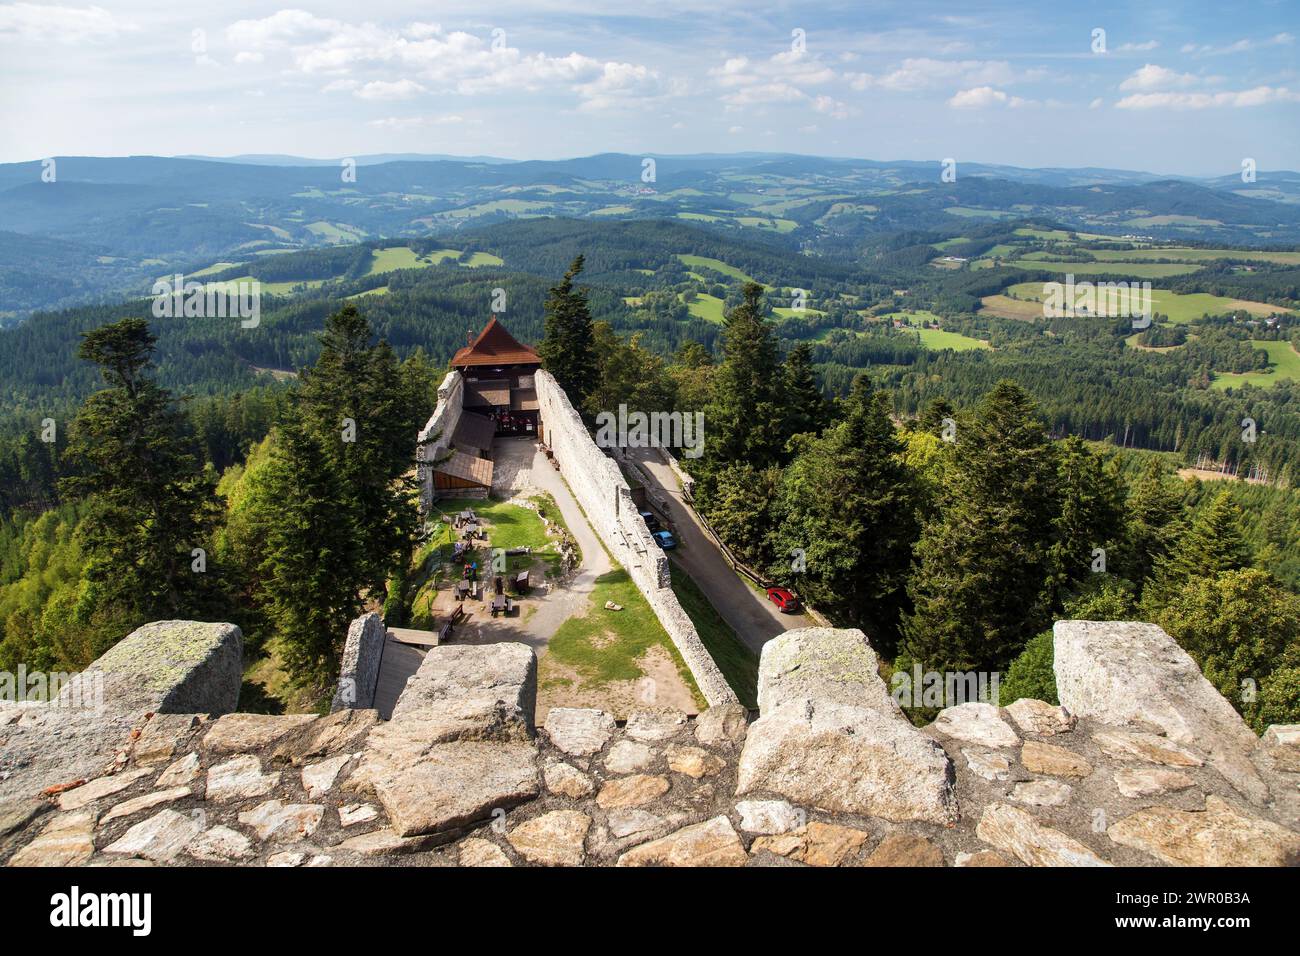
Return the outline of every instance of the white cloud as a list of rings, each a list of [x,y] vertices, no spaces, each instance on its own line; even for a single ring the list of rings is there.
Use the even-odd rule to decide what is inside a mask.
[[[1226,55],[1250,52],[1263,48],[1278,46],[1288,46],[1294,43],[1295,39],[1294,35],[1286,32],[1281,32],[1262,40],[1241,39],[1222,46],[1216,46],[1209,44],[1186,43],[1179,49],[1184,54],[1207,55]]]
[[[1145,52],[1156,49],[1159,45],[1159,42],[1155,40],[1149,40],[1139,43],[1124,43],[1117,48],[1117,52]]]
[[[1133,94],[1116,102],[1118,108],[1135,110],[1164,108],[1169,109],[1189,110],[1224,107],[1231,108],[1243,108],[1281,102],[1300,102],[1300,93],[1292,92],[1283,87],[1260,86],[1247,90],[1212,93],[1192,92],[1159,92]]]
[[[16,39],[21,41],[56,42],[67,45],[116,39],[122,33],[138,30],[137,26],[122,20],[100,6],[76,7],[19,2],[0,6],[0,39]]]
[[[983,86],[960,91],[947,101],[948,106],[958,109],[979,109],[1008,104],[1010,99],[1006,93],[990,86]]]
[[[1153,64],[1146,64],[1120,83],[1119,89],[1126,91],[1148,91],[1183,88],[1196,85],[1199,80],[1194,75],[1186,73],[1178,73],[1173,70]]]
[[[916,92],[953,87],[1003,86],[1043,77],[1043,70],[1033,70],[1018,72],[1006,61],[964,60],[942,60],[930,58],[908,58],[895,70],[873,79],[868,85],[896,92]]]
[[[380,81],[368,82],[355,91],[355,95],[363,99],[372,100],[397,100],[408,99],[427,91],[424,87],[408,79],[404,79],[392,82]]]
[[[346,77],[360,73],[385,74],[365,83],[357,94],[365,98],[391,99],[423,92],[452,93],[468,96],[501,93],[567,92],[578,97],[582,109],[596,110],[641,103],[678,92],[672,84],[664,84],[656,71],[640,64],[599,60],[574,51],[560,57],[542,52],[526,54],[519,49],[462,31],[445,32],[439,24],[420,21],[396,28],[322,18],[302,10],[282,10],[266,18],[239,21],[226,29],[227,41],[243,50],[277,52],[288,58],[293,72]]]

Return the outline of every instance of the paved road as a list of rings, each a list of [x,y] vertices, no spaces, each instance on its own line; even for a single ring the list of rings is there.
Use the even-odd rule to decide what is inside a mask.
[[[734,571],[684,499],[678,478],[655,448],[631,450],[630,454],[646,474],[652,489],[668,502],[669,518],[673,523],[679,545],[669,556],[691,576],[726,622],[730,625],[745,644],[757,654],[769,639],[789,629],[814,626],[816,622],[804,614],[783,614],[761,593],[755,590]]]

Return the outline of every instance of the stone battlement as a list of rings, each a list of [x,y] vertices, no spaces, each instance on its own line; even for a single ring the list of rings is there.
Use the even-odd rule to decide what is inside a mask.
[[[372,710],[345,707],[327,716],[237,714],[228,675],[233,660],[237,694],[239,632],[231,626],[162,621],[143,628],[99,662],[122,679],[95,718],[46,706],[0,708],[0,858],[12,865],[125,863],[320,866],[393,862],[470,865],[959,865],[1281,865],[1300,860],[1300,728],[1278,727],[1258,741],[1164,632],[1151,625],[1063,622],[1056,626],[1056,678],[1065,707],[1024,699],[1004,708],[974,702],[946,709],[924,729],[908,723],[878,675],[876,655],[860,631],[818,628],[790,631],[766,644],[759,669],[760,714],[726,702],[691,719],[672,711],[636,711],[622,724],[598,710],[556,708],[536,727],[536,659],[523,644],[432,648],[386,723]],[[62,739],[56,762],[33,756]]]

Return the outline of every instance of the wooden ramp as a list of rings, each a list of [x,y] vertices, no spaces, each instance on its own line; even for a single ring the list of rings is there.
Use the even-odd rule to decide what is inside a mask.
[[[415,674],[421,664],[428,649],[437,644],[437,633],[398,628],[388,630],[381,658],[375,694],[374,706],[382,719],[389,720],[398,698],[406,686],[408,679]]]
[[[437,646],[439,642],[439,636],[437,632],[432,631],[393,627],[387,629],[388,640],[402,644],[426,648]]]

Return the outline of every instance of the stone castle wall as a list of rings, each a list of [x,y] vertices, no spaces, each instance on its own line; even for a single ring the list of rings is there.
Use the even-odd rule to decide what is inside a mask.
[[[551,448],[561,473],[593,527],[619,563],[623,565],[648,602],[685,661],[702,693],[711,705],[737,700],[672,590],[668,560],[640,518],[629,487],[617,463],[597,447],[567,396],[549,373],[540,369],[534,376],[545,443]]]
[[[417,460],[423,462],[436,462],[450,450],[452,438],[459,423],[463,408],[464,381],[460,371],[453,370],[447,374],[438,389],[438,402],[431,417],[419,434],[417,442]],[[420,483],[422,508],[427,511],[433,501],[433,469],[422,464],[419,468],[418,478]]]
[[[623,724],[597,709],[555,708],[536,726],[537,660],[524,644],[432,648],[385,723],[373,710],[345,709],[326,716],[154,712],[157,703],[200,705],[209,699],[186,696],[203,674],[220,678],[240,652],[237,627],[161,621],[112,662],[116,676],[103,711],[123,717],[115,738],[75,739],[95,746],[77,756],[69,750],[69,715],[47,707],[0,707],[0,860],[12,865],[100,865],[142,860],[164,865],[759,866],[1031,866],[1288,865],[1300,862],[1300,727],[1274,727],[1261,739],[1241,735],[1242,724],[1164,632],[1150,625],[1062,622],[1056,626],[1056,677],[1075,709],[1024,699],[1003,708],[978,702],[949,707],[928,727],[916,728],[900,711],[877,673],[878,659],[861,631],[818,627],[786,632],[766,644],[760,662],[758,719],[734,702],[713,707],[693,719],[674,711],[637,710]],[[61,747],[61,764],[23,764],[43,748]],[[1133,689],[1153,697],[1137,702],[1117,679],[1116,662],[1123,660]],[[229,685],[219,678],[213,705],[232,705]],[[149,690],[147,699],[131,688],[133,672]]]

